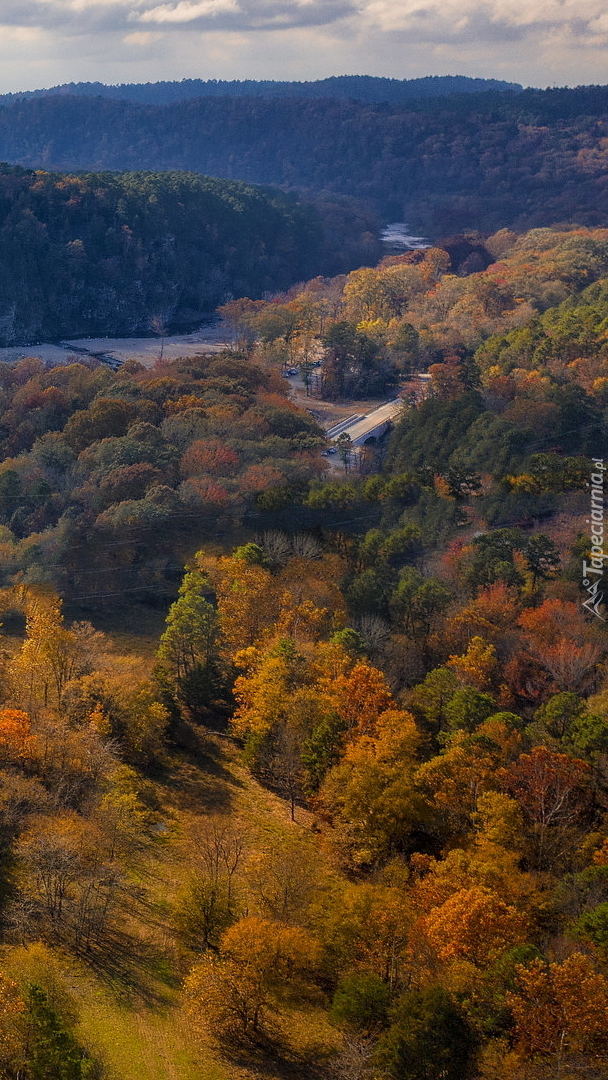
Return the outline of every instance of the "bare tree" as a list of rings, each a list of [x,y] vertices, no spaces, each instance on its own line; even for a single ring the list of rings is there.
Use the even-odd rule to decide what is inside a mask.
[[[273,569],[277,569],[283,567],[288,562],[292,552],[290,539],[287,534],[279,530],[269,530],[260,535],[258,542],[265,552]]]
[[[370,657],[378,657],[383,655],[391,637],[390,628],[387,622],[377,615],[361,615],[356,621],[356,627],[364,641]]]
[[[269,765],[271,774],[277,786],[289,802],[291,820],[295,822],[295,807],[297,798],[301,795],[302,785],[301,734],[291,724],[281,724],[276,733],[274,741],[274,750]]]
[[[227,896],[230,901],[232,895],[233,881],[243,857],[245,845],[243,834],[237,828],[217,817],[212,817],[208,822],[204,832],[198,832],[194,838],[195,851],[205,872],[213,882],[218,883],[223,879],[226,883]]]
[[[331,1067],[331,1075],[338,1080],[372,1080],[374,1073],[372,1066],[372,1047],[369,1042],[361,1037],[348,1033],[343,1036],[343,1047],[333,1060]]]
[[[178,930],[192,946],[216,950],[222,933],[232,924],[237,916],[237,898],[235,894],[234,879],[243,856],[244,844],[242,836],[238,830],[218,818],[212,818],[205,830],[194,834],[193,843],[196,859],[192,873],[176,905],[175,922]]]
[[[323,554],[323,547],[315,537],[307,533],[302,532],[300,533],[294,533],[291,537],[291,546],[294,556],[302,558],[313,559],[320,559]]]
[[[165,340],[167,333],[167,326],[163,317],[161,314],[155,314],[150,320],[150,327],[155,334],[160,338],[160,346],[159,361],[163,361]]]

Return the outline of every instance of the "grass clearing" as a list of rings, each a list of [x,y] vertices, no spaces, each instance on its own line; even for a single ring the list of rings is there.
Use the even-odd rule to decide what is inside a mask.
[[[52,951],[63,985],[79,1014],[76,1036],[92,1055],[105,1063],[108,1080],[318,1080],[326,1074],[324,1066],[341,1037],[329,1024],[321,1001],[284,1002],[280,1017],[281,1042],[259,1054],[221,1053],[211,1042],[206,1046],[194,1040],[180,1006],[182,980],[192,960],[176,939],[170,924],[172,905],[193,866],[193,834],[203,831],[210,816],[225,818],[244,835],[247,851],[246,868],[289,836],[305,838],[309,833],[311,814],[298,807],[295,822],[291,822],[287,802],[261,786],[240,763],[238,746],[229,738],[198,731],[194,753],[175,753],[163,776],[149,781],[158,805],[157,816],[166,826],[144,855],[132,873],[145,894],[125,911],[119,931],[125,935],[123,948],[86,962],[56,947]],[[36,980],[36,970],[24,971],[23,949],[6,947],[2,952],[2,968],[16,980]]]

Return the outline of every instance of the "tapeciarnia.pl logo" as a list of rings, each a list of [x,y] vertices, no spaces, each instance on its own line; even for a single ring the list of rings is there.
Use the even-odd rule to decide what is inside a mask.
[[[583,584],[589,596],[583,603],[583,608],[606,622],[599,609],[603,602],[604,594],[601,590],[603,586],[603,576],[605,567],[604,560],[608,558],[608,554],[603,552],[604,534],[604,476],[606,467],[602,459],[591,459],[595,470],[591,473],[590,481],[587,485],[590,489],[590,519],[585,520],[590,526],[591,551],[590,562],[583,560]]]

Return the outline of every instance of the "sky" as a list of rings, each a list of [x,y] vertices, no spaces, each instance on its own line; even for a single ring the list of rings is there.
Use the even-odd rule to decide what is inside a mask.
[[[138,82],[188,78],[239,78],[311,80],[339,74],[368,74],[403,78],[447,74],[500,78],[540,87],[608,82],[608,4],[601,0],[507,0],[0,0],[0,92],[40,88],[73,81]]]

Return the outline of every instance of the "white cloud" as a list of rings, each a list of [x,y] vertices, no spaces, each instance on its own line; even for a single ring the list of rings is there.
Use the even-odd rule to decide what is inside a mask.
[[[533,5],[527,0],[441,0],[441,2],[420,0],[366,0],[360,7],[360,22],[371,31],[414,33],[419,40],[446,41],[461,38],[490,42],[498,36],[507,39],[528,35],[542,41],[551,33],[557,30],[574,39],[603,37],[602,23],[606,16],[605,0],[587,0],[583,8],[579,0],[537,0]]]
[[[454,73],[501,77],[535,85],[606,82],[605,50],[608,43],[608,14],[605,0],[537,0],[420,0],[0,0],[0,90],[22,89],[75,80],[140,81],[181,77],[312,79],[334,74],[358,72],[402,77]]]
[[[203,0],[193,3],[188,0],[181,0],[176,4],[163,4],[140,13],[133,12],[133,17],[143,22],[166,23],[186,23],[205,18],[212,17],[228,12],[232,13],[239,11],[238,3],[234,0]]]
[[[145,47],[162,40],[162,33],[151,31],[138,31],[124,36],[122,40],[125,44]]]

